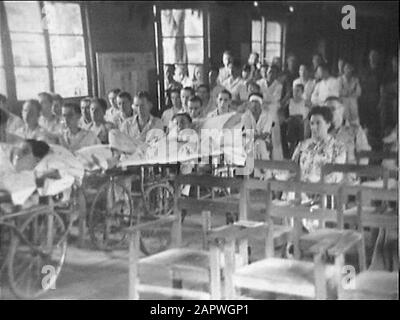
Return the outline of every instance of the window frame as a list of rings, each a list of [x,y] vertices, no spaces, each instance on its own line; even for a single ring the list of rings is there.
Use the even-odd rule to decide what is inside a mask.
[[[15,66],[13,52],[11,37],[11,33],[7,19],[7,14],[5,4],[4,2],[0,2],[0,23],[1,35],[0,40],[2,43],[4,66],[6,79],[6,86],[7,92],[4,92],[10,100],[19,102],[23,100],[17,98],[17,85],[15,69],[18,66]],[[91,53],[89,41],[90,41],[87,17],[87,5],[79,1],[47,1],[50,2],[65,4],[72,4],[79,5],[82,25],[82,34],[74,34],[75,37],[82,37],[84,45],[85,65],[79,67],[86,68],[87,94],[89,95],[93,95],[92,62]],[[48,28],[43,28],[44,43],[47,65],[44,67],[48,70],[49,86],[49,91],[54,93],[55,81],[54,75],[56,66],[53,63],[50,42],[50,36],[67,36],[67,34],[50,34]],[[36,1],[39,7],[42,20],[46,17],[43,9],[45,1]],[[67,100],[72,99],[80,99],[87,96],[88,95],[83,96],[68,96],[62,97]],[[68,67],[73,68],[76,66],[65,66]],[[26,68],[36,68],[27,66]]]
[[[282,65],[283,66],[285,60],[285,56],[286,28],[286,23],[283,21],[278,19],[270,18],[263,16],[259,17],[253,17],[251,20],[251,24],[255,21],[261,21],[261,51],[259,52],[260,56],[260,63],[266,60],[267,46],[269,44],[280,44],[280,48]],[[280,41],[268,41],[267,36],[267,23],[272,23],[270,22],[279,24],[281,28],[281,34]],[[260,41],[253,41],[253,34],[252,25],[251,26],[251,40],[250,44],[252,49],[254,43],[260,43]]]
[[[184,9],[200,10],[202,11],[203,21],[203,36],[183,36],[183,38],[203,38],[203,66],[204,74],[207,75],[209,70],[210,52],[210,18],[209,9],[207,4],[189,4],[181,3],[183,4],[176,3],[172,4],[164,3],[153,5],[153,9],[155,30],[155,42],[157,62],[157,75],[158,109],[159,113],[165,111],[164,100],[165,95],[164,82],[164,66],[163,39],[180,38],[178,37],[162,36],[161,17],[161,11],[169,9],[186,10]],[[189,63],[186,65],[197,65],[194,63]]]

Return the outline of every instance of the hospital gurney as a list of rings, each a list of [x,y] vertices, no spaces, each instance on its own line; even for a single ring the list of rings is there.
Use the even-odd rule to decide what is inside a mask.
[[[89,210],[88,223],[88,228],[92,243],[100,250],[114,250],[118,248],[127,248],[125,229],[140,222],[147,222],[172,213],[174,200],[174,191],[172,182],[176,174],[182,172],[182,166],[193,163],[193,169],[200,163],[209,163],[209,159],[217,159],[227,152],[227,148],[224,150],[220,149],[213,153],[205,156],[200,154],[182,154],[164,158],[156,157],[149,159],[129,158],[121,162],[115,167],[106,170],[105,161],[101,160],[103,169],[103,174],[107,176],[108,180],[98,188],[98,192],[94,198]],[[141,250],[146,254],[151,254],[162,250],[170,244],[170,229],[161,229],[146,230],[141,237]]]
[[[9,285],[12,291],[18,298],[27,299],[33,299],[39,297],[50,289],[55,288],[57,279],[60,273],[65,260],[67,247],[67,238],[73,222],[73,215],[74,209],[66,211],[59,210],[55,194],[49,193],[45,190],[41,190],[38,203],[26,208],[22,207],[13,203],[12,196],[8,191],[0,190],[0,271],[7,271]],[[71,180],[67,178],[62,181],[56,181],[56,186],[50,189],[56,190],[63,186],[71,187]]]

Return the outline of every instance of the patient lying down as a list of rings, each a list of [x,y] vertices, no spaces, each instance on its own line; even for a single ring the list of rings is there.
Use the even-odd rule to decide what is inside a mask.
[[[11,196],[12,202],[17,205],[24,204],[36,190],[40,196],[56,195],[71,187],[73,183],[80,182],[83,176],[83,167],[68,151],[59,146],[48,145],[46,142],[28,139],[14,145],[8,144],[0,144],[0,189],[7,191]]]

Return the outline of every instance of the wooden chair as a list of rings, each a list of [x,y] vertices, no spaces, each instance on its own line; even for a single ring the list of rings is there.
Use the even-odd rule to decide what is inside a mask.
[[[367,151],[360,151],[355,153],[357,164],[360,164],[360,160],[363,159],[368,159],[373,161],[373,162],[385,160],[398,160],[398,153],[394,152],[387,152]]]
[[[333,210],[313,210],[295,203],[290,206],[274,206],[272,199],[272,191],[285,191],[289,190],[298,192],[324,192],[333,194],[340,193],[341,186],[337,186],[294,182],[247,180],[244,189],[251,188],[265,189],[265,203],[267,208],[267,226],[265,259],[237,268],[232,268],[225,270],[226,278],[225,288],[228,299],[233,299],[242,295],[236,291],[246,289],[288,295],[300,296],[305,298],[328,299],[328,282],[338,283],[340,279],[340,272],[337,268],[337,261],[342,261],[345,253],[348,249],[358,244],[362,238],[360,234],[354,231],[343,230],[335,237],[323,238],[308,249],[313,253],[313,261],[304,261],[279,258],[274,258],[273,241],[274,225],[272,217],[292,218],[294,220],[293,239],[295,250],[299,251],[299,242],[302,229],[301,219],[336,219],[339,225],[343,224],[342,214]],[[226,265],[234,265],[234,258],[232,252],[232,234],[229,238],[223,238],[225,244],[223,248],[225,253]],[[328,264],[324,258],[329,254],[335,256],[335,264]]]
[[[139,292],[154,292],[176,297],[177,296],[198,299],[219,299],[221,295],[220,281],[221,277],[219,260],[220,254],[215,246],[207,247],[208,242],[203,239],[203,249],[182,248],[182,226],[181,211],[185,209],[195,213],[203,212],[203,234],[211,228],[211,214],[223,213],[227,210],[237,210],[238,201],[230,202],[225,199],[199,199],[182,197],[180,191],[182,185],[205,186],[223,188],[241,188],[241,180],[232,178],[224,178],[209,176],[182,175],[175,178],[174,214],[154,221],[133,226],[127,230],[130,238],[129,243],[129,299],[139,299]],[[171,233],[172,239],[172,247],[165,251],[143,258],[139,259],[140,232],[145,229],[158,227],[167,223],[172,223]],[[167,269],[174,287],[165,287],[154,285],[139,284],[139,268],[152,267]],[[210,293],[202,291],[183,289],[181,284],[184,279],[194,280],[200,283],[209,283]],[[247,247],[241,248],[240,252],[247,258]]]
[[[357,195],[357,209],[361,225],[364,226],[379,228],[382,232],[384,230],[387,236],[391,233],[393,243],[398,246],[398,190],[387,190],[376,188],[354,186],[344,188],[344,193],[350,195]],[[398,255],[393,258],[393,271],[375,270],[367,269],[365,261],[362,265],[360,273],[350,280],[346,287],[341,286],[339,292],[339,299],[398,299]],[[373,212],[365,212],[363,204],[372,201],[381,201],[382,206]],[[386,205],[388,201],[396,204],[397,208],[391,208]],[[398,254],[397,250],[392,251]],[[362,249],[365,251],[365,245]],[[384,236],[384,233],[379,234]]]
[[[287,176],[291,178],[291,181],[299,181],[300,177],[300,168],[295,162],[291,161],[284,160],[280,161],[274,160],[254,160],[254,168],[262,169],[277,172],[288,172]],[[265,211],[265,204],[263,199],[263,195],[260,196],[260,190],[253,189],[249,190],[249,194],[248,213],[252,215],[247,217],[249,219],[254,220],[255,216],[261,217],[261,221],[264,221]],[[240,197],[239,193],[230,192],[230,194],[225,196],[225,199],[229,201],[239,201]],[[233,212],[237,215],[234,220],[238,220],[239,216],[239,212]],[[211,192],[211,198],[215,198],[214,192]],[[244,179],[249,179],[249,176],[243,176]],[[198,192],[198,198],[201,198],[199,191]]]

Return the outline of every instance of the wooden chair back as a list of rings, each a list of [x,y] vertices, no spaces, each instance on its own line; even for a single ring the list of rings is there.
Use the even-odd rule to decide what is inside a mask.
[[[398,158],[398,153],[394,152],[387,152],[367,151],[359,151],[355,154],[356,158],[357,164],[360,164],[360,160],[366,158],[373,161],[373,162],[385,160],[397,160]]]
[[[174,212],[176,216],[181,218],[181,213],[183,209],[191,212],[189,213],[201,214],[205,211],[209,211],[212,215],[219,214],[224,215],[228,212],[241,212],[240,207],[241,199],[227,198],[199,198],[182,196],[180,187],[189,184],[194,187],[221,188],[228,188],[232,190],[239,190],[239,194],[243,186],[243,179],[227,177],[221,177],[191,174],[189,175],[177,175],[174,182],[174,190],[175,194],[174,199]],[[179,246],[181,242],[181,238],[177,238],[181,233],[182,224],[177,221],[176,230],[174,232],[175,244]],[[205,247],[207,247],[205,239],[203,237],[203,243]],[[241,216],[240,219],[245,219],[248,217]]]

